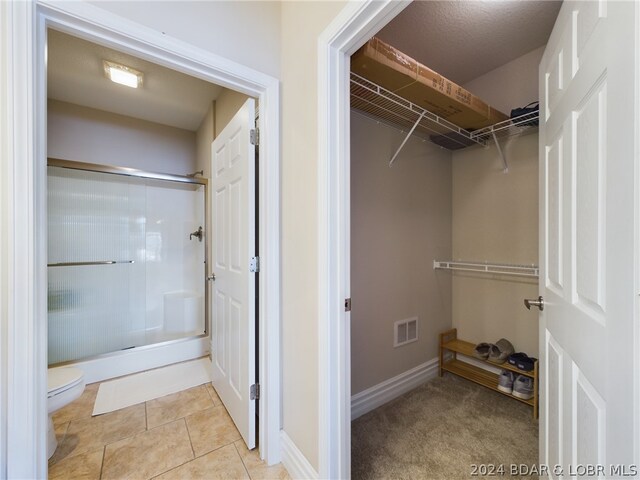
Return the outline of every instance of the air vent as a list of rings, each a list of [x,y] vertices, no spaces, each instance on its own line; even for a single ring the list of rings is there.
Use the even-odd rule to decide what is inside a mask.
[[[402,346],[415,341],[418,339],[418,318],[416,317],[394,322],[394,347]]]

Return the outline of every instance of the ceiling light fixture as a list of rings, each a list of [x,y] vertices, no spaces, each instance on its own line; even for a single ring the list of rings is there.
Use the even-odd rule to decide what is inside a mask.
[[[139,71],[123,65],[104,60],[103,64],[106,76],[113,82],[134,88],[142,87],[143,73]]]

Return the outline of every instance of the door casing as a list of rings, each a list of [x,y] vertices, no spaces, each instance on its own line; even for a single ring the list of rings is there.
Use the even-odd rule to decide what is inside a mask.
[[[14,280],[7,330],[12,334],[6,336],[7,352],[0,373],[6,380],[7,393],[1,398],[3,423],[0,437],[3,465],[0,477],[17,478],[44,478],[47,472],[46,435],[47,318],[46,239],[46,29],[50,27],[131,54],[259,99],[259,127],[261,131],[259,187],[259,247],[261,254],[261,278],[259,296],[260,332],[259,336],[261,395],[259,416],[260,456],[270,464],[280,462],[281,397],[280,376],[280,118],[279,81],[275,78],[135,23],[122,21],[121,17],[84,2],[60,2],[41,0],[37,2],[13,2],[1,11],[11,21],[7,36],[12,41],[3,51],[10,55],[8,63],[19,66],[6,76],[14,82],[2,87],[14,101],[15,105],[0,110],[12,124],[8,131],[16,141],[9,150],[6,169],[16,187],[8,192],[13,200],[5,237],[21,239],[21,245],[2,248],[13,257],[13,265],[7,270]]]

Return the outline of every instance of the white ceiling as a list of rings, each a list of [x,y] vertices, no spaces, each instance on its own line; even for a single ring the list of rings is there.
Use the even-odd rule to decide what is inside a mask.
[[[49,30],[48,43],[48,98],[67,102],[192,131],[197,130],[207,112],[212,101],[216,99],[223,89],[219,86],[111,49],[53,30]],[[102,60],[108,60],[131,67],[144,73],[143,86],[137,89],[115,84],[105,77]]]
[[[458,84],[462,85],[520,56],[546,44],[561,5],[561,1],[520,0],[498,1],[426,1],[416,0],[378,33],[377,37]]]

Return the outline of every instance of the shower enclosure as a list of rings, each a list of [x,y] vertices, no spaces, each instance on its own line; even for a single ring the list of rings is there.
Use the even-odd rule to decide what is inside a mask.
[[[207,334],[207,295],[205,286],[206,250],[206,179],[182,176],[148,173],[131,169],[49,159],[48,165],[48,358],[50,366],[83,360],[126,350],[178,341]]]

